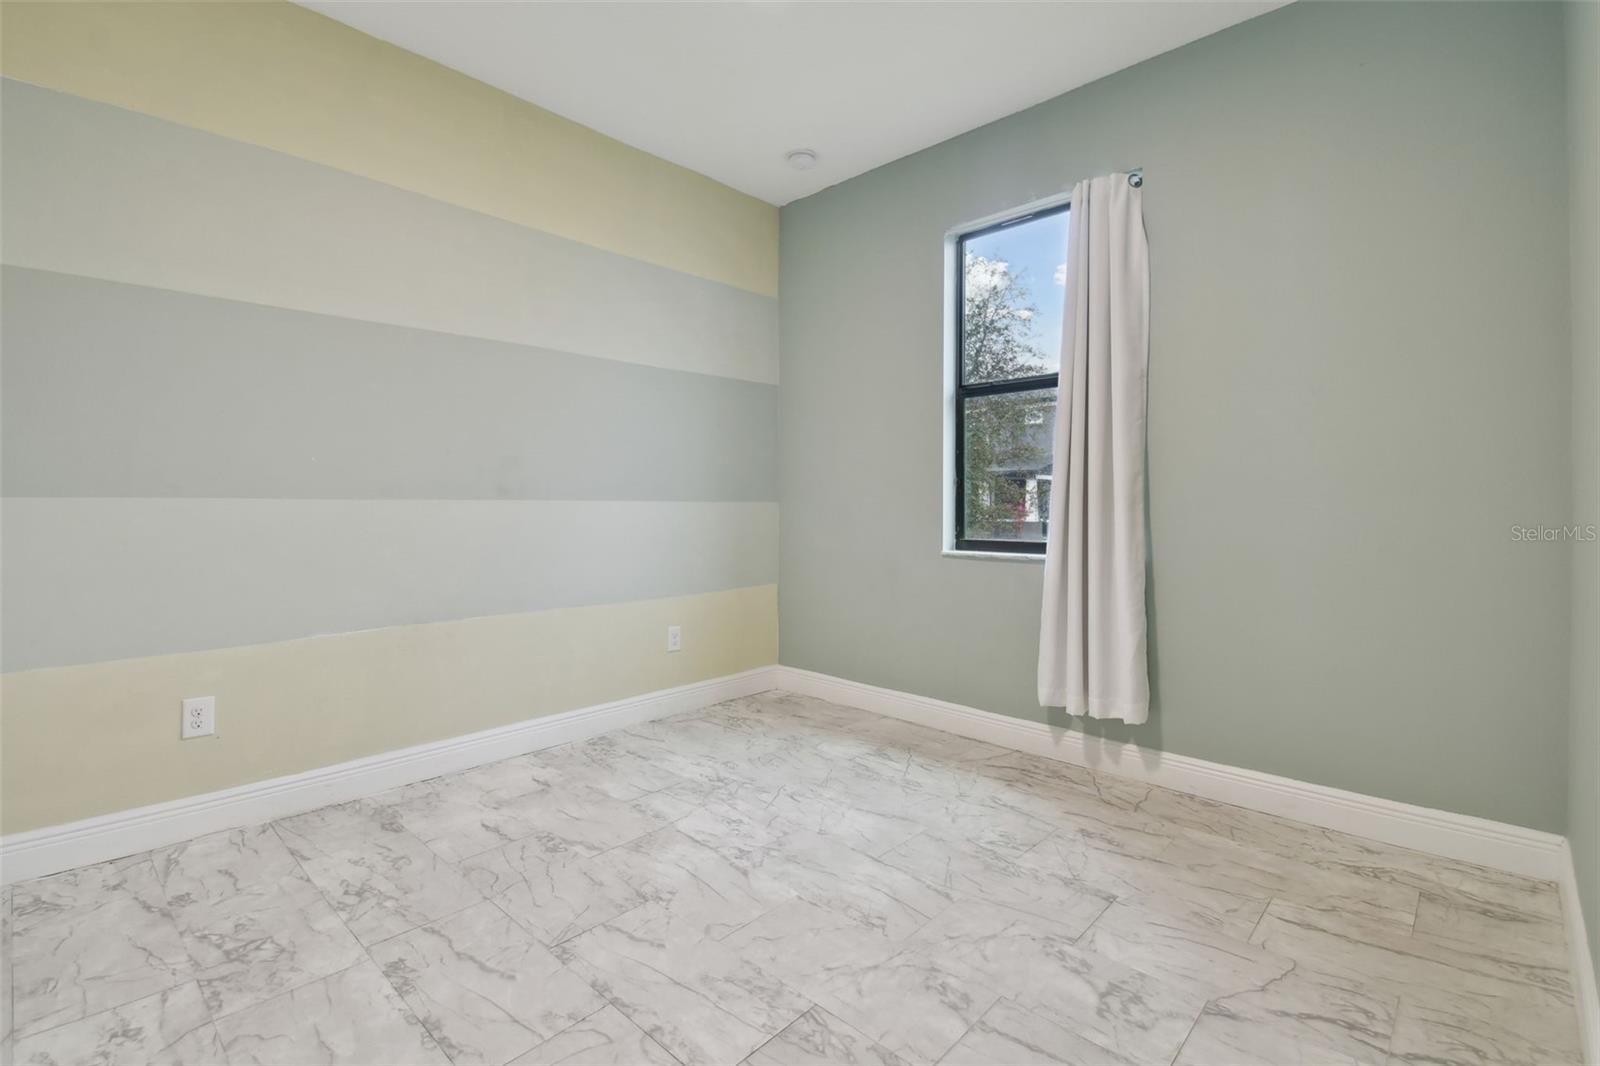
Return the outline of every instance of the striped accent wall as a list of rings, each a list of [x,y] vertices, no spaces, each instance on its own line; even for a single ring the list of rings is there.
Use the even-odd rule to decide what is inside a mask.
[[[759,666],[777,661],[777,209],[286,2],[261,4],[8,3],[0,7],[0,502],[1,831],[11,833],[235,785]],[[178,741],[179,700],[217,695],[218,738]],[[666,625],[683,626],[684,651],[665,653]]]

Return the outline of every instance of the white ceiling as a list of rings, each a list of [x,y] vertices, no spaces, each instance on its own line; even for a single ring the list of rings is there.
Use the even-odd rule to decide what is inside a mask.
[[[819,0],[755,3],[474,2],[470,0],[301,0],[308,7],[621,140],[777,205],[803,196],[1281,5],[1285,2],[1099,0],[1095,2],[823,2]],[[816,168],[799,173],[787,166],[784,153],[803,146],[819,153]]]

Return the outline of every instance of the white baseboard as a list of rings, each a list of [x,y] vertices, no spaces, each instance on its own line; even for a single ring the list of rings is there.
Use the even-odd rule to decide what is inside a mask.
[[[1048,757],[1191,794],[1399,846],[1545,880],[1558,881],[1569,864],[1564,837],[1493,821],[1374,797],[1180,755],[1116,743],[1051,726],[787,666],[776,667],[775,686],[1010,748]]]
[[[0,837],[0,884],[8,884],[176,843],[199,835],[259,823],[584,738],[656,718],[773,688],[773,666],[761,668],[574,710],[219,791]]]
[[[1579,1014],[1580,1032],[1585,1063],[1593,1064],[1600,1063],[1600,989],[1597,985],[1595,962],[1590,949],[1585,920],[1579,895],[1575,869],[1569,845],[1563,841],[1564,870],[1558,881],[1569,951],[1573,991]]]

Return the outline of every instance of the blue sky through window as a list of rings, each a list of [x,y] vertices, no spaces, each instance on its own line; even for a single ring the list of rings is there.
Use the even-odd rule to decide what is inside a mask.
[[[1028,292],[1028,301],[1036,311],[1029,322],[1029,333],[1034,344],[1045,355],[1046,365],[1041,372],[1058,371],[1064,303],[1064,272],[1067,259],[1069,212],[1059,212],[965,241],[965,250],[969,258],[977,256],[1008,264],[1008,272]]]

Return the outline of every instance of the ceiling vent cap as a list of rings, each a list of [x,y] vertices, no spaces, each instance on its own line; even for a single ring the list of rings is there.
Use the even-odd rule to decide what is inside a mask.
[[[818,161],[818,154],[814,150],[807,148],[801,148],[789,152],[785,155],[785,159],[791,168],[797,171],[808,171],[814,168]]]

